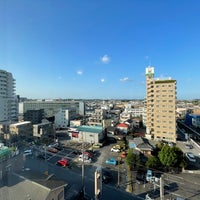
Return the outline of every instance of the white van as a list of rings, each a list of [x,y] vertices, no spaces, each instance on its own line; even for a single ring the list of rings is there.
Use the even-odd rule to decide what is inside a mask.
[[[29,150],[25,150],[24,153],[25,156],[32,155],[32,150],[30,148]]]

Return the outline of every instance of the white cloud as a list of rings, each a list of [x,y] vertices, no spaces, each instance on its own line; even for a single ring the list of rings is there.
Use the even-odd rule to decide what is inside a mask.
[[[125,77],[119,80],[122,82],[129,82],[134,81],[128,78],[129,77]]]
[[[103,64],[108,64],[110,61],[110,57],[107,55],[103,55],[105,56],[101,57],[101,62],[105,63]]]
[[[106,81],[105,80],[103,77],[100,81],[101,81],[102,83]]]
[[[80,75],[84,74],[83,73],[83,71],[81,70],[77,70],[77,74]]]

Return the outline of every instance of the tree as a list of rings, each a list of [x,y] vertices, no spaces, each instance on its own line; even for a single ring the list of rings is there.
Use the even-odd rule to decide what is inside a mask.
[[[129,148],[128,151],[126,159],[126,162],[130,169],[131,170],[137,167],[138,165],[139,167],[141,163],[140,159],[140,156],[138,154],[134,154],[132,150],[132,149]]]
[[[171,147],[167,145],[164,145],[161,150],[160,152],[159,150],[158,157],[160,161],[167,169],[175,167],[180,167],[181,163],[184,164],[183,161],[184,161],[183,156],[183,152],[177,147]]]
[[[132,170],[132,165],[134,160],[133,155],[132,149],[129,148],[128,151],[126,159],[126,162],[129,167],[130,170]]]
[[[157,168],[159,166],[160,162],[158,158],[159,157],[154,156],[150,156],[149,158],[148,156],[148,159],[146,163],[146,167],[149,168]]]

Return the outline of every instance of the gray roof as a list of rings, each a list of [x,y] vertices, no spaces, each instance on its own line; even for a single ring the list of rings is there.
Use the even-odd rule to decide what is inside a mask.
[[[23,172],[19,174],[13,173],[15,174],[10,174],[10,175],[6,177],[5,176],[3,181],[1,181],[0,188],[0,199],[7,200],[20,200],[24,199],[39,200],[39,199],[44,200],[46,199],[51,191],[59,187],[67,185],[62,181],[58,181],[56,180],[52,177],[51,179],[47,180],[47,176],[41,174],[37,176],[41,178],[34,178],[33,172],[29,171],[25,171]],[[28,176],[29,178],[26,177]]]
[[[135,143],[135,145],[138,149],[145,150],[153,150],[153,149],[152,145],[150,145],[147,139],[142,137],[137,137],[132,140],[129,140]]]
[[[37,172],[31,171],[21,171],[22,172],[18,173],[18,176],[24,177],[23,178],[31,180],[31,181],[39,184],[51,190],[53,190],[62,186],[66,186],[67,184],[67,183],[58,179],[52,175],[48,176],[44,174],[41,174]]]

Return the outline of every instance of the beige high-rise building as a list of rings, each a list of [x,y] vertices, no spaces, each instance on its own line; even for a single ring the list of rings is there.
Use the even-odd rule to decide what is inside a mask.
[[[146,70],[146,113],[147,117],[146,122],[146,134],[148,138],[152,138],[155,140],[164,140],[170,142],[176,142],[176,81],[169,77],[170,78],[154,78],[154,68],[152,67],[147,67]]]

